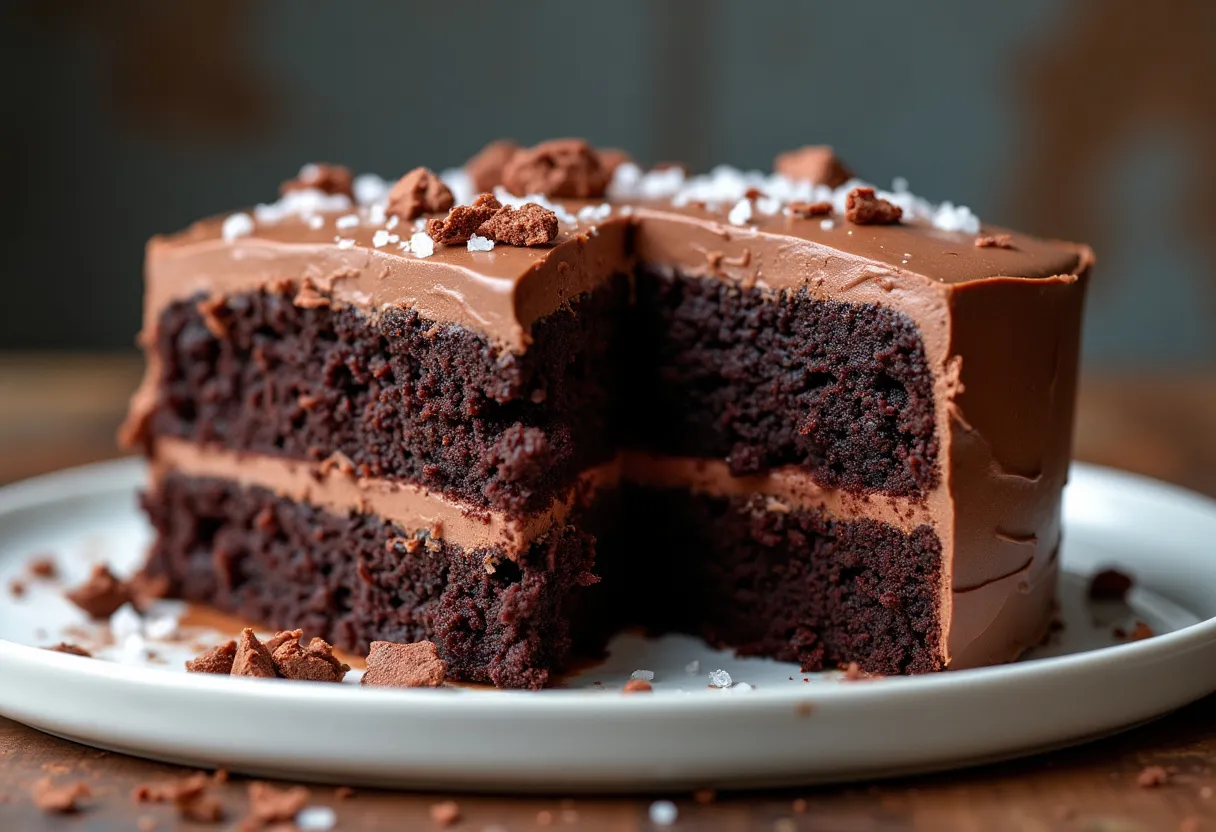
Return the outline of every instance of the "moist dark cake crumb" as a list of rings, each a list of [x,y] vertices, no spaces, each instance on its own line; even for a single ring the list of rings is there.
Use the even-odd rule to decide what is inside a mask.
[[[259,678],[276,678],[277,675],[271,654],[267,647],[259,641],[252,629],[246,627],[238,637],[232,667],[230,671],[231,675]]]
[[[1090,580],[1088,591],[1088,596],[1091,600],[1106,601],[1124,601],[1134,583],[1131,577],[1116,569],[1110,568],[1095,573]]]
[[[531,148],[519,150],[505,164],[502,174],[502,185],[516,197],[537,194],[557,198],[597,199],[604,196],[610,178],[599,156],[584,139],[559,139],[544,142]]]
[[[88,658],[92,658],[92,653],[84,648],[72,643],[66,642],[59,642],[61,643],[45,648],[47,650]]]
[[[92,790],[87,783],[79,781],[57,785],[49,776],[35,782],[29,791],[35,806],[44,812],[52,814],[71,814],[80,810],[80,800],[92,796]]]
[[[93,568],[89,578],[85,583],[65,593],[68,599],[94,619],[108,618],[124,604],[133,600],[129,584],[115,577],[106,564],[97,564]]]
[[[188,660],[185,664],[187,672],[225,675],[232,674],[237,648],[235,639],[214,647],[192,660]]]
[[[353,198],[353,178],[350,170],[342,165],[323,163],[313,163],[304,166],[297,177],[280,185],[280,195],[293,191],[307,189],[316,189],[332,195],[340,194]]]
[[[520,147],[512,140],[508,139],[499,139],[491,142],[466,162],[464,168],[472,182],[474,189],[480,192],[492,191],[496,187],[502,184],[502,172],[507,163]]]
[[[546,245],[550,243],[556,238],[558,231],[558,221],[554,212],[535,203],[527,203],[517,208],[503,207],[481,225],[479,233],[496,241],[518,247],[526,247]]]
[[[830,146],[808,146],[780,154],[775,160],[774,169],[776,173],[790,179],[807,181],[833,188],[838,187],[852,178],[853,174],[836,155]]]
[[[361,680],[362,685],[406,688],[411,687],[436,687],[444,684],[448,668],[439,656],[435,643],[427,641],[405,644],[397,644],[381,641],[373,641],[367,661],[366,670]]]
[[[979,248],[992,248],[1013,249],[1012,235],[1006,234],[996,234],[994,235],[978,235],[975,240],[975,246]]]
[[[846,198],[845,219],[852,223],[862,225],[885,225],[898,223],[902,216],[902,208],[885,199],[877,197],[873,188],[867,187],[858,187],[850,191]]]
[[[398,180],[390,190],[387,198],[386,213],[391,216],[397,216],[403,220],[412,220],[424,214],[448,211],[454,204],[453,194],[438,176],[425,167],[416,167]]]
[[[461,817],[461,812],[458,804],[453,801],[445,801],[431,805],[429,812],[431,819],[439,825],[445,827],[453,825],[459,821]]]

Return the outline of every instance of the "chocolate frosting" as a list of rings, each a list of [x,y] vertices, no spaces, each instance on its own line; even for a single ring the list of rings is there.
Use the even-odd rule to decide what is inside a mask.
[[[455,322],[480,332],[504,350],[525,351],[534,322],[615,273],[630,271],[637,262],[775,292],[804,289],[816,297],[883,306],[906,314],[919,328],[933,373],[942,475],[939,486],[915,506],[905,501],[893,509],[881,498],[869,509],[880,519],[933,524],[942,542],[944,565],[942,607],[944,657],[952,668],[1009,660],[1040,636],[1049,614],[1060,534],[1060,496],[1069,463],[1082,301],[1093,257],[1088,247],[983,227],[982,234],[1009,234],[1010,247],[976,247],[974,233],[941,230],[920,219],[896,225],[855,225],[840,217],[798,219],[785,213],[751,212],[744,224],[731,223],[728,208],[652,199],[610,202],[566,200],[555,204],[563,220],[554,245],[537,249],[500,245],[486,252],[441,246],[425,258],[383,242],[382,219],[366,208],[252,222],[248,232],[226,240],[223,218],[205,220],[176,235],[154,238],[148,246],[145,326],[152,329],[163,306],[187,296],[221,296],[273,284],[278,280],[310,281],[337,303],[351,304],[373,316],[388,305],[407,304],[433,320]],[[723,489],[760,487],[755,482],[717,480],[716,462],[653,461],[633,468],[634,476]],[[867,507],[801,482],[799,496],[847,514]],[[146,417],[155,401],[156,369],[153,365],[132,406],[132,424]],[[415,232],[405,222],[394,231],[402,241]],[[770,475],[763,488],[776,488]]]

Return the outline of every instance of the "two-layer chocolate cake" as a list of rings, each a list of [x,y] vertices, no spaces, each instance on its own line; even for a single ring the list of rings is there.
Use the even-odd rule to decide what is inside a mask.
[[[149,243],[144,335],[149,372],[133,403],[125,438],[146,448],[153,476],[143,502],[158,533],[146,569],[178,594],[276,627],[301,627],[345,648],[365,650],[371,641],[434,640],[456,679],[541,688],[574,658],[595,654],[610,635],[629,625],[697,633],[716,644],[799,663],[807,671],[854,661],[869,672],[914,673],[1008,661],[1039,639],[1050,620],[1060,532],[1060,494],[1067,475],[1082,301],[1092,256],[1087,248],[984,228],[968,209],[927,203],[898,181],[890,193],[869,189],[822,147],[782,155],[772,176],[721,169],[694,178],[673,167],[644,172],[617,153],[566,140],[523,149],[499,142],[443,179],[418,168],[394,184],[327,166],[307,166],[275,201]]]

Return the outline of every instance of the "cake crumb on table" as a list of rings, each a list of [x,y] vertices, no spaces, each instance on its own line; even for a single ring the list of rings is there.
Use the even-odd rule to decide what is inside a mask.
[[[68,814],[80,811],[80,799],[92,796],[92,791],[88,784],[80,781],[57,785],[49,776],[36,781],[29,791],[34,803],[43,812],[54,814]]]
[[[441,826],[451,826],[460,820],[461,816],[461,812],[458,804],[453,801],[446,801],[434,804],[430,808],[430,818]]]
[[[300,786],[280,789],[261,781],[254,781],[248,785],[249,813],[242,825],[242,829],[259,829],[262,825],[279,822],[291,822],[300,811],[307,804],[310,794],[308,789]]]
[[[649,681],[642,679],[632,679],[626,683],[622,689],[622,694],[630,694],[652,692],[653,688]]]
[[[92,658],[92,653],[86,649],[70,642],[61,642],[55,645],[44,648],[53,652],[58,652],[88,658]]]
[[[1139,787],[1144,788],[1153,788],[1165,785],[1170,782],[1170,775],[1164,767],[1157,765],[1152,765],[1142,769],[1137,776],[1136,782]]]
[[[1108,568],[1095,573],[1090,580],[1088,590],[1088,596],[1091,600],[1110,601],[1123,601],[1134,583],[1131,577],[1116,569]]]
[[[119,608],[133,600],[129,585],[115,576],[106,564],[97,564],[93,568],[87,581],[64,594],[68,599],[92,618],[97,620],[107,618],[115,613]]]

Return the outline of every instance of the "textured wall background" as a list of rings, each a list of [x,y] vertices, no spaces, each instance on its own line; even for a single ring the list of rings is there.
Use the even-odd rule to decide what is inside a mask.
[[[138,325],[142,244],[148,235],[181,227],[200,215],[265,200],[306,160],[331,160],[392,176],[420,163],[435,167],[458,164],[490,138],[507,134],[527,143],[554,135],[585,135],[600,144],[631,148],[643,162],[683,158],[699,169],[720,161],[766,168],[776,151],[807,142],[831,142],[859,173],[882,183],[902,174],[925,196],[969,204],[984,220],[1092,242],[1100,255],[1085,343],[1090,368],[1216,360],[1216,266],[1208,252],[1216,213],[1216,4],[1208,0],[1032,0],[1003,4],[947,0],[832,3],[803,0],[623,0],[595,5],[559,0],[408,3],[368,0],[340,4],[318,0],[26,0],[4,4],[0,65],[9,80],[0,102],[0,156],[6,161],[0,227],[6,254],[0,347],[127,348]]]

